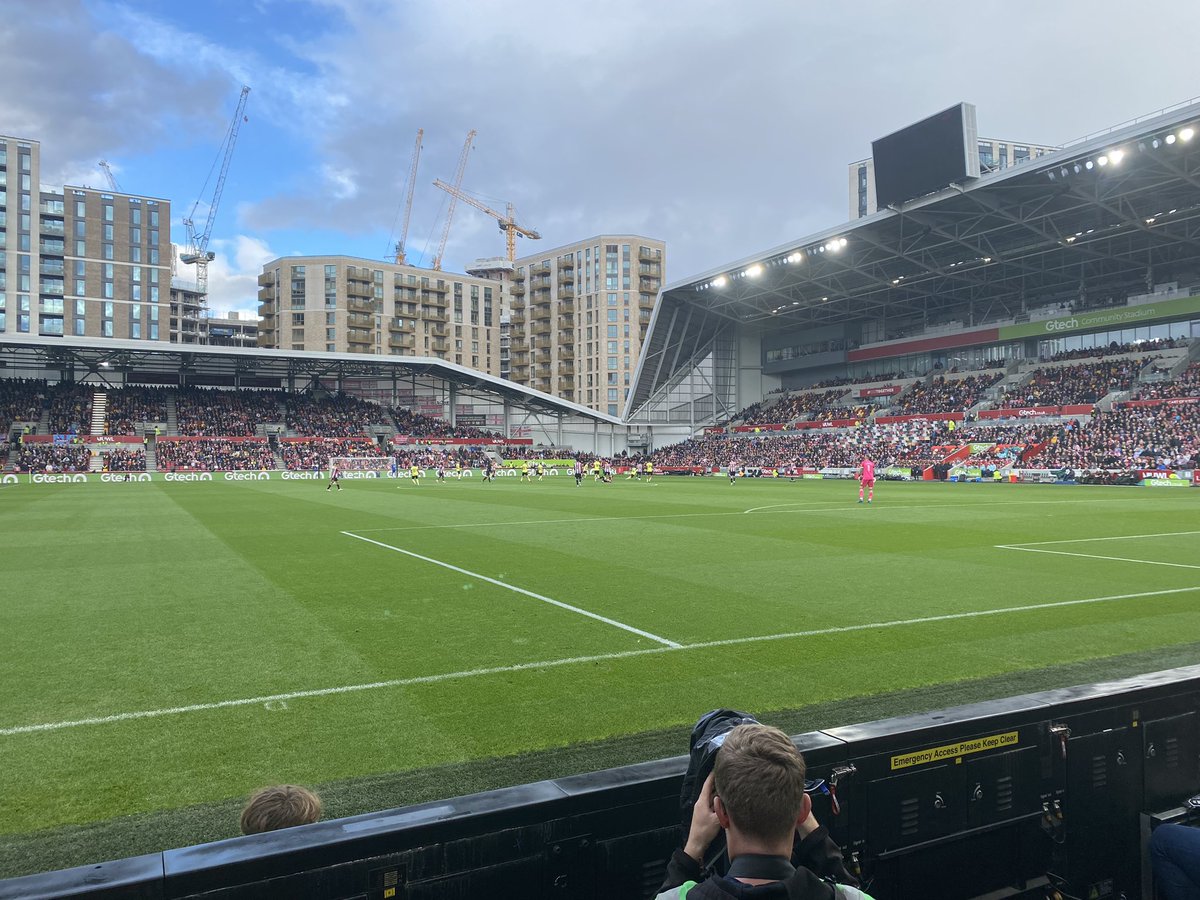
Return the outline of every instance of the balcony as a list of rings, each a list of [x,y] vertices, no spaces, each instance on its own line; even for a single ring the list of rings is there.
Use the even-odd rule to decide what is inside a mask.
[[[575,282],[575,278],[572,271],[560,268],[558,275],[557,282],[560,288],[567,285],[573,286]]]
[[[372,285],[368,282],[348,281],[346,293],[349,298],[360,298],[373,299],[374,295]]]
[[[515,327],[523,328],[526,322],[526,318],[523,311],[521,312],[513,313],[510,318],[510,324]]]
[[[448,336],[449,332],[446,324],[438,323],[433,325],[430,330],[430,334],[436,337],[444,338]]]
[[[373,299],[366,300],[353,297],[349,297],[347,301],[347,309],[352,312],[356,312],[372,314],[375,312],[375,303]]]
[[[435,282],[426,279],[422,279],[421,288],[427,293],[439,294],[443,295],[447,293],[448,287],[446,282],[440,279]]]
[[[259,303],[258,314],[261,319],[273,319],[275,315],[274,304],[270,302]]]
[[[560,345],[558,353],[560,360],[573,360],[575,357],[575,352],[573,346],[568,346]]]
[[[520,297],[524,297],[526,290],[524,283],[515,283],[510,286],[510,294],[515,298]]]
[[[560,360],[557,367],[557,374],[561,376],[569,376],[573,379],[575,372],[574,367],[572,362]]]
[[[565,285],[560,285],[558,295],[560,299],[573,299],[575,296],[575,287],[572,283]]]
[[[524,282],[526,278],[525,272],[518,270],[513,273],[512,277],[512,281],[516,287],[516,283]]]
[[[373,316],[356,313],[350,313],[347,317],[347,324],[352,327],[356,327],[370,329],[374,322]]]
[[[569,332],[574,329],[574,319],[573,315],[560,315],[557,321],[558,326],[560,330],[564,330]]]
[[[65,273],[64,265],[60,262],[42,262],[39,267],[39,274],[58,277],[64,277]]]
[[[645,276],[660,277],[662,273],[660,264],[641,264],[638,268],[639,275]]]
[[[639,298],[638,305],[641,310],[653,310],[655,304],[656,296],[649,294],[639,294]]]
[[[415,339],[413,335],[409,334],[403,335],[394,333],[389,337],[388,346],[391,349],[411,351],[415,349]]]
[[[560,293],[560,299],[558,305],[558,313],[565,315],[572,315],[575,311],[575,304],[573,299],[569,298],[563,299]]]
[[[518,299],[514,298],[510,304],[510,308],[515,311],[516,310],[524,310],[526,306],[526,302],[522,299]]]
[[[574,377],[559,377],[558,382],[558,389],[560,394],[573,391],[575,386]]]
[[[445,338],[434,337],[431,341],[430,345],[432,350],[441,353],[449,352],[449,341]]]
[[[411,320],[400,318],[391,318],[388,323],[388,328],[391,333],[399,333],[412,334],[415,330]]]
[[[530,370],[528,363],[514,363],[512,367],[512,379],[523,382],[529,378]]]
[[[39,241],[39,252],[43,255],[60,256],[64,255],[64,241]]]
[[[573,254],[567,254],[557,260],[559,271],[572,270],[575,268],[575,260]]]
[[[347,334],[347,341],[349,345],[368,346],[374,344],[370,333],[364,333],[360,331],[349,331]]]
[[[447,299],[444,295],[426,294],[421,299],[422,306],[443,310],[448,307],[448,303]]]
[[[661,286],[661,280],[656,278],[642,277],[639,280],[639,290],[646,293],[657,293]]]
[[[661,263],[662,259],[662,250],[643,246],[638,248],[638,258],[639,262],[657,262]]]
[[[57,236],[61,237],[65,235],[65,230],[64,223],[59,220],[54,220],[42,219],[40,226],[40,234],[45,235]]]
[[[550,321],[548,320],[536,320],[531,330],[533,334],[540,337],[544,336],[548,338],[552,331]]]
[[[548,262],[543,262],[529,267],[529,275],[531,279],[541,276],[549,276],[551,272],[551,264]]]

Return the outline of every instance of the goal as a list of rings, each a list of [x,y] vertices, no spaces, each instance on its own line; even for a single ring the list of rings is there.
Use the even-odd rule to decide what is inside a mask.
[[[369,478],[379,478],[386,477],[390,474],[394,458],[386,456],[373,457],[330,457],[329,464],[331,469],[336,467],[342,479]]]

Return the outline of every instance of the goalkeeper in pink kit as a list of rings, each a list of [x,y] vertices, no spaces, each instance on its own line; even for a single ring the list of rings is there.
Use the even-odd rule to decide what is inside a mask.
[[[873,492],[875,481],[875,463],[868,457],[864,457],[859,467],[859,476],[860,486],[858,503],[864,503],[864,490],[866,490],[866,503],[871,504],[873,497]]]

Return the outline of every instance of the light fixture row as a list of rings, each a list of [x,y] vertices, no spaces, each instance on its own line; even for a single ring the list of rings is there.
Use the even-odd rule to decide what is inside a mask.
[[[762,263],[754,263],[738,271],[719,275],[706,282],[697,285],[696,290],[720,289],[725,287],[734,280],[747,278],[754,279],[760,277],[768,266],[793,265],[801,263],[807,258],[826,253],[835,253],[847,247],[848,241],[845,237],[831,239],[824,243],[807,248],[794,250],[786,255],[770,259]]]

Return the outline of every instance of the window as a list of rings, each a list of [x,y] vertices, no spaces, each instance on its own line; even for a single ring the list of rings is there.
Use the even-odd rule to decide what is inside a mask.
[[[114,252],[112,244],[107,243],[103,245],[103,258],[109,260],[115,259]]]
[[[332,342],[336,340],[336,328],[326,328],[326,337],[327,341]]]
[[[111,320],[104,320],[102,324],[102,336],[110,338],[113,337],[113,324]]]
[[[73,332],[75,336],[85,336],[85,320],[82,318],[76,318],[73,327]]]
[[[131,209],[130,216],[131,225],[137,226],[141,224],[141,209],[136,207]]]
[[[103,218],[104,222],[113,222],[113,205],[109,203],[103,206]]]
[[[617,322],[617,309],[608,309],[608,322]]]
[[[607,334],[609,338],[618,338],[618,325],[609,325]]]
[[[292,326],[303,326],[305,323],[305,318],[303,313],[292,313]]]
[[[75,214],[76,218],[84,218],[86,215],[86,204],[84,200],[77,200],[75,202]]]
[[[607,368],[610,370],[617,370],[617,357],[613,356],[609,356],[607,359]]]
[[[136,321],[131,323],[131,339],[141,339],[141,323]]]

